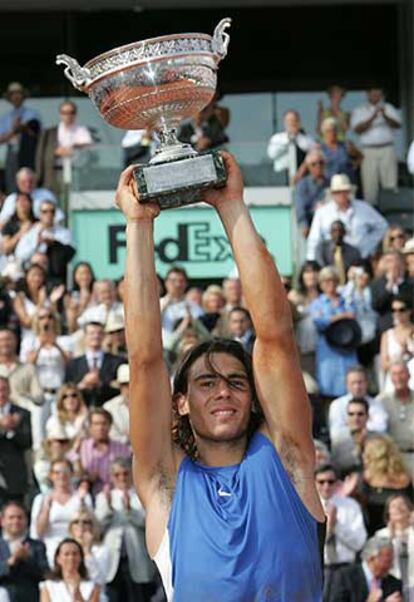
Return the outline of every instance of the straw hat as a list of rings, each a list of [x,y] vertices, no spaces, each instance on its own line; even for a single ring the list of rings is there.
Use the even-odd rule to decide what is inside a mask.
[[[122,330],[125,328],[124,317],[118,313],[110,312],[106,323],[105,330],[107,334]]]
[[[53,421],[47,427],[47,441],[54,440],[71,440],[68,436],[64,427],[60,423]]]
[[[117,372],[117,379],[111,382],[111,386],[118,388],[123,384],[129,384],[130,380],[130,374],[129,365],[127,364],[122,364],[118,367]]]
[[[345,174],[336,174],[332,176],[330,184],[330,192],[354,191],[355,187],[351,183],[349,177]]]
[[[411,238],[406,241],[402,251],[403,254],[414,254],[414,237],[412,238]]]

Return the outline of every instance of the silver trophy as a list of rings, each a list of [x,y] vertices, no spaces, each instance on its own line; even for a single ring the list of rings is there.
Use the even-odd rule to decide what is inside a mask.
[[[132,43],[109,51],[94,58],[81,67],[75,59],[63,54],[56,56],[56,63],[66,65],[64,72],[76,89],[87,93],[105,121],[116,127],[124,129],[150,129],[156,131],[162,144],[148,164],[137,167],[134,172],[141,202],[156,200],[162,209],[196,202],[201,199],[201,191],[206,188],[223,186],[226,181],[226,171],[222,157],[217,151],[199,154],[188,144],[181,143],[176,136],[176,128],[182,120],[196,116],[212,100],[216,89],[218,64],[226,56],[230,38],[226,30],[231,25],[231,19],[225,18],[218,24],[212,36],[196,33],[169,35]]]

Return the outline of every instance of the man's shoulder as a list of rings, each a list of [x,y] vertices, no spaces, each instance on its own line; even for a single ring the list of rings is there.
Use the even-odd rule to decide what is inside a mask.
[[[361,510],[360,504],[354,499],[347,496],[339,495],[335,495],[334,497],[335,503],[339,506],[337,507],[342,507],[343,509],[348,510],[355,512],[360,512]]]
[[[27,410],[15,404],[11,403],[10,406],[10,412],[20,414],[22,418],[30,419],[30,411]]]
[[[117,410],[118,410],[122,407],[126,406],[124,398],[122,395],[117,395],[109,400],[103,404],[103,408],[110,412]]]

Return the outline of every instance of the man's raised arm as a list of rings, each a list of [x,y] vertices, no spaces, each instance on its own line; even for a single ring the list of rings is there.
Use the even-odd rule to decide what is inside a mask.
[[[256,334],[256,340],[253,353],[253,361],[256,384],[259,400],[263,408],[269,433],[282,456],[289,445],[302,456],[309,458],[312,466],[313,444],[311,436],[311,412],[301,373],[294,337],[290,309],[283,285],[272,258],[256,231],[247,208],[243,201],[243,187],[241,173],[233,158],[228,153],[223,153],[228,171],[228,182],[225,190],[209,191],[204,198],[207,202],[215,207],[227,233],[239,272],[244,296],[252,319]]]
[[[116,195],[116,203],[122,210],[127,220],[126,233],[127,248],[126,261],[126,290],[125,301],[126,331],[130,371],[130,389],[129,402],[130,424],[130,439],[136,460],[135,469],[140,495],[146,505],[150,495],[151,483],[159,478],[159,472],[173,470],[171,434],[171,393],[168,373],[164,362],[161,335],[159,292],[154,260],[153,222],[159,213],[159,207],[154,203],[138,204],[132,172],[134,167],[129,167],[121,175]]]

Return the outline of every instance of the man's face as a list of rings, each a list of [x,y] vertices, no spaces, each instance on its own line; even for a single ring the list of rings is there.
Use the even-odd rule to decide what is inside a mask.
[[[24,96],[22,92],[18,91],[16,91],[11,93],[8,97],[9,102],[16,108],[18,108],[22,105],[24,100]]]
[[[61,105],[60,110],[60,118],[62,122],[63,123],[67,126],[68,126],[72,125],[75,121],[76,117],[76,110],[74,106],[70,103],[66,103]]]
[[[40,222],[44,227],[49,228],[53,226],[55,214],[55,208],[54,204],[50,203],[42,203],[40,210]]]
[[[343,241],[345,234],[345,229],[342,225],[334,223],[331,227],[330,234],[331,232],[331,238],[335,245],[341,245]]]
[[[315,481],[316,487],[318,492],[320,496],[323,500],[327,500],[331,498],[335,491],[336,484],[337,480],[334,472],[330,470],[316,474]]]
[[[7,381],[3,379],[0,379],[0,406],[4,406],[9,400],[9,396],[10,392],[9,385]]]
[[[228,322],[228,329],[232,336],[237,337],[242,337],[247,331],[250,327],[250,320],[248,316],[244,312],[240,311],[232,311],[229,317]]]
[[[403,391],[407,390],[410,377],[408,369],[404,365],[395,364],[390,367],[390,377],[393,385],[396,391]]]
[[[333,199],[339,208],[345,209],[349,206],[350,193],[347,189],[342,191],[334,192],[331,193]]]
[[[34,175],[29,172],[24,172],[18,176],[16,180],[18,190],[23,193],[30,194],[35,188],[36,184],[36,180]]]
[[[347,422],[349,429],[351,433],[360,432],[366,428],[367,423],[368,419],[368,415],[364,405],[359,403],[349,403],[347,410]]]
[[[358,372],[352,372],[347,375],[346,383],[347,381],[347,388],[348,392],[354,397],[365,397],[367,393],[367,387],[368,383],[365,374]]]
[[[284,118],[284,123],[285,129],[288,134],[295,135],[299,132],[300,126],[300,120],[295,112],[287,112]]]
[[[381,548],[377,556],[373,557],[368,560],[368,565],[370,569],[376,578],[384,578],[388,573],[392,566],[393,562],[393,547],[385,547]]]
[[[383,92],[381,89],[377,88],[372,88],[374,89],[370,89],[367,93],[367,97],[370,104],[375,104],[373,105],[380,103],[383,99]]]
[[[132,484],[131,469],[115,464],[111,470],[111,481],[114,487],[123,491],[128,491]]]
[[[106,441],[109,439],[110,424],[108,420],[105,416],[97,414],[93,414],[90,420],[89,434],[92,439],[97,442]]]
[[[6,507],[6,508],[2,516],[1,523],[2,529],[5,534],[12,538],[17,538],[22,536],[25,534],[27,527],[27,518],[25,513],[22,509],[17,506],[10,505]]]
[[[307,165],[309,170],[310,175],[314,178],[320,177],[324,174],[325,162],[323,158],[316,154],[308,157],[307,161]]]
[[[233,306],[239,305],[241,301],[242,292],[240,280],[235,278],[228,280],[223,283],[223,292],[227,303]]]
[[[115,287],[111,282],[103,280],[104,281],[99,281],[95,283],[95,290],[98,303],[102,303],[106,305],[111,305],[115,300]]]
[[[165,281],[165,287],[168,294],[174,297],[182,297],[185,292],[187,284],[187,280],[183,274],[178,272],[173,272],[168,275]]]
[[[4,331],[0,333],[0,355],[8,357],[14,356],[16,348],[16,341],[14,335],[10,332]]]
[[[181,415],[189,415],[190,422],[195,435],[207,441],[222,442],[230,442],[242,439],[246,434],[250,418],[252,406],[252,394],[246,371],[243,365],[237,358],[225,353],[214,353],[211,358],[211,366],[209,366],[205,356],[198,358],[190,369],[188,377],[188,391],[177,399],[178,408]]]
[[[103,327],[97,324],[89,324],[86,328],[85,339],[87,349],[88,348],[94,349],[98,350],[101,349],[104,337],[104,331]]]

